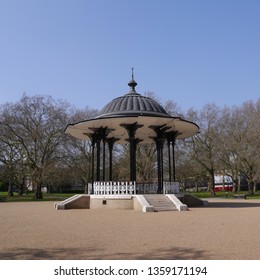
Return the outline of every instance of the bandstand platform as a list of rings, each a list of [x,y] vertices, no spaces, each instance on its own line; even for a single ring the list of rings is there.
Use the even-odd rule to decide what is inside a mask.
[[[191,195],[180,193],[178,182],[165,182],[162,195],[155,192],[157,188],[155,184],[151,189],[151,184],[146,185],[141,183],[139,186],[134,182],[94,182],[91,195],[91,186],[89,186],[89,194],[84,194],[76,195],[59,203],[55,203],[55,207],[57,210],[76,209],[114,209],[137,210],[144,212],[176,211],[184,211],[188,210],[188,207],[201,206],[205,204],[205,202]]]

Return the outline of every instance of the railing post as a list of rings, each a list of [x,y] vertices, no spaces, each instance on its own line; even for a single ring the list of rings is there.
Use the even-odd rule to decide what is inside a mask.
[[[99,184],[99,194],[103,194],[103,187],[101,182],[97,183]]]

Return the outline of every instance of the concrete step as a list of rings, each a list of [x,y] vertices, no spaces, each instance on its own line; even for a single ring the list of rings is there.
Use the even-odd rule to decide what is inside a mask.
[[[173,203],[169,198],[164,195],[159,195],[155,194],[153,195],[144,195],[145,199],[149,202],[148,203],[154,207],[154,211],[176,211],[177,209]]]

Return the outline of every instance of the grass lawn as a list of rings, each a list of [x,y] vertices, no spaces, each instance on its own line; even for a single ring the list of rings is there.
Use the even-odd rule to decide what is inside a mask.
[[[0,197],[6,197],[6,201],[9,202],[13,202],[40,201],[61,201],[67,199],[67,198],[72,196],[76,194],[74,193],[45,193],[43,194],[43,198],[42,200],[38,200],[34,198],[34,192],[30,192],[27,194],[22,195],[24,196],[20,196],[16,193],[14,193],[14,196],[8,196],[7,192],[0,192]]]
[[[26,195],[20,196],[16,193],[14,193],[14,196],[8,196],[7,192],[0,192],[0,197],[6,197],[6,201],[8,202],[12,202],[41,201],[61,201],[66,199],[76,194],[74,193],[44,193],[43,195],[43,199],[41,200],[36,200],[34,197],[34,192],[30,192]],[[210,193],[208,192],[191,192],[191,194],[199,198],[208,198],[212,197]],[[223,198],[233,198],[233,192],[216,192],[216,196],[214,197]],[[247,199],[260,199],[260,191],[257,191],[254,196],[248,196]],[[248,194],[248,192],[239,192],[239,194]]]
[[[210,192],[191,192],[191,194],[197,197],[202,198],[208,198],[212,197],[223,198],[233,198],[234,193],[232,192],[218,191],[220,192],[216,192],[216,196],[212,196]],[[240,194],[245,194],[247,195],[247,199],[260,199],[260,191],[256,192],[254,195],[250,196],[249,196],[247,191],[239,192],[237,193]]]

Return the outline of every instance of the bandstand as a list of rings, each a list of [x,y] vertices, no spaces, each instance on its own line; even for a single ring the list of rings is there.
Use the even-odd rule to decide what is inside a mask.
[[[136,148],[139,143],[150,144],[155,143],[157,152],[157,193],[162,193],[164,184],[163,155],[163,150],[166,146],[168,150],[168,155],[169,175],[166,182],[175,182],[175,161],[174,148],[176,139],[183,139],[194,135],[199,132],[199,127],[194,123],[177,117],[173,117],[168,114],[163,107],[154,100],[148,97],[137,93],[135,89],[136,85],[132,71],[132,80],[128,83],[130,90],[128,93],[109,102],[101,111],[98,117],[91,119],[68,125],[65,132],[79,139],[91,141],[92,147],[92,172],[91,193],[95,192],[94,187],[101,186],[111,186],[107,192],[118,192],[113,181],[113,148],[115,143],[124,145],[129,143],[130,149],[130,163],[129,161],[130,176],[128,185],[135,186],[136,178]],[[106,166],[106,149],[108,149],[109,153],[108,159],[109,163],[108,174],[106,174],[106,168],[102,168],[102,175],[101,172],[101,159],[102,161],[102,166]]]
[[[117,195],[121,194],[130,195],[138,193],[149,192],[149,186],[145,189],[137,188],[136,181],[136,153],[137,145],[141,144],[155,144],[157,153],[157,172],[156,193],[160,194],[165,193],[178,193],[179,189],[175,173],[175,160],[174,149],[176,140],[188,138],[198,133],[199,127],[193,122],[169,115],[163,107],[153,99],[136,92],[136,83],[132,72],[132,79],[128,84],[130,88],[129,92],[122,96],[115,98],[104,107],[96,118],[81,121],[67,126],[65,132],[79,139],[91,141],[92,153],[92,180],[89,185],[89,194],[102,195]],[[113,149],[115,144],[129,144],[130,157],[129,167],[130,173],[129,180],[122,182],[117,182],[113,181]],[[167,149],[168,157],[167,155],[169,173],[168,178],[164,178],[164,149]],[[106,173],[106,168],[100,168],[108,163],[107,174]],[[108,159],[105,158],[108,153]]]

